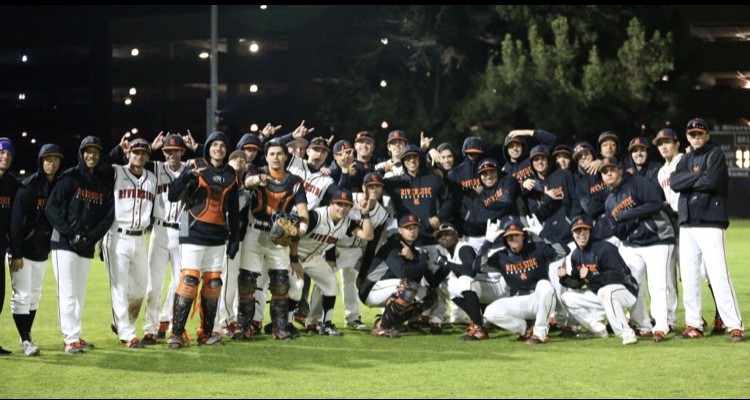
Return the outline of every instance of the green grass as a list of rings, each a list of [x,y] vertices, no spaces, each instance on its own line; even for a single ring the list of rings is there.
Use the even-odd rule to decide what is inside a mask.
[[[657,344],[645,339],[634,346],[622,346],[619,338],[583,341],[558,338],[555,333],[548,345],[528,347],[515,340],[515,336],[503,331],[493,332],[489,341],[461,342],[459,330],[440,336],[410,333],[397,340],[372,337],[370,333],[343,329],[345,336],[338,338],[304,336],[295,341],[275,341],[266,337],[247,342],[225,341],[226,346],[209,348],[193,345],[178,351],[168,350],[164,343],[141,350],[126,350],[109,328],[111,318],[108,279],[102,263],[96,260],[92,265],[83,323],[83,337],[98,347],[80,356],[65,355],[57,319],[55,279],[49,266],[42,301],[33,330],[35,343],[42,349],[39,357],[24,357],[20,351],[17,333],[8,308],[10,290],[8,281],[5,309],[0,317],[0,344],[14,351],[13,356],[0,358],[0,398],[499,398],[747,398],[750,385],[750,341],[731,344],[727,336],[707,336],[704,340],[686,341],[670,340]],[[745,321],[750,310],[750,265],[744,252],[750,240],[750,221],[733,221],[728,232],[728,253],[731,273]],[[711,322],[714,311],[707,288],[704,293],[704,316]],[[379,310],[364,308],[364,320],[370,324]],[[343,313],[339,301],[334,321],[343,327]],[[197,326],[197,316],[187,324],[192,334]],[[142,316],[135,326],[141,334]],[[679,326],[684,322],[680,313]]]

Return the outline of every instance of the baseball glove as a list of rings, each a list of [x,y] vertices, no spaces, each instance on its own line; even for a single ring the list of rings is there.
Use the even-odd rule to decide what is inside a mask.
[[[298,237],[298,228],[291,219],[284,217],[280,217],[275,220],[269,232],[269,236],[276,245],[289,246],[292,241]]]

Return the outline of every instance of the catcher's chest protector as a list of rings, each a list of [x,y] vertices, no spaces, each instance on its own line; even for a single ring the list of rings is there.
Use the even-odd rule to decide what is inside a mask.
[[[256,220],[271,222],[271,217],[275,212],[284,213],[290,213],[294,205],[294,194],[302,180],[298,178],[295,180],[292,175],[287,174],[281,180],[269,179],[266,185],[256,187],[252,202],[251,211]]]
[[[231,190],[236,184],[236,175],[224,169],[218,171],[208,168],[201,175],[198,179],[199,184],[197,189],[190,195],[190,214],[196,219],[202,222],[218,225],[225,225],[226,219],[224,205],[226,198]]]

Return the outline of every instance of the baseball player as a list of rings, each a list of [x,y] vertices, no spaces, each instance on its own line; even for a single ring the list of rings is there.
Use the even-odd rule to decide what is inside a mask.
[[[619,250],[623,259],[641,288],[636,302],[631,311],[631,320],[637,327],[641,334],[648,334],[647,328],[651,328],[651,321],[645,309],[645,279],[648,278],[648,290],[650,297],[650,313],[655,322],[651,333],[654,342],[664,341],[669,330],[667,293],[668,266],[672,257],[675,239],[673,226],[662,206],[663,193],[645,177],[625,173],[615,157],[608,157],[602,160],[601,172],[603,181],[608,187],[610,192],[605,203],[607,218],[615,234],[622,242]]]
[[[152,168],[157,180],[156,194],[153,207],[153,223],[148,248],[149,282],[146,293],[146,297],[143,345],[154,345],[158,339],[164,339],[170,323],[174,301],[174,292],[180,277],[181,255],[179,245],[179,217],[182,207],[181,201],[171,202],[168,198],[169,185],[187,169],[186,162],[181,161],[188,148],[195,152],[199,146],[192,138],[190,131],[186,136],[160,132],[151,144],[152,151],[162,150],[165,160],[149,162],[146,166]],[[170,266],[170,281],[165,298],[162,302],[163,283],[169,262]]]
[[[223,255],[234,258],[239,250],[239,206],[236,171],[226,163],[228,139],[222,131],[215,131],[208,136],[204,150],[204,158],[196,158],[186,171],[170,185],[168,199],[173,202],[182,199],[185,207],[180,217],[181,278],[175,292],[171,333],[167,342],[169,348],[176,349],[187,346],[185,327],[191,306],[198,293],[199,282],[203,281],[200,300],[201,310],[201,326],[198,331],[198,343],[208,345],[222,345],[221,336],[213,330],[222,284],[221,278]]]
[[[513,130],[505,137],[503,151],[506,162],[502,169],[503,172],[514,177],[521,184],[532,174],[533,170],[531,166],[529,155],[529,150],[536,145],[543,144],[551,148],[557,140],[556,135],[543,130]]]
[[[145,168],[151,152],[150,144],[146,140],[139,138],[129,141],[124,136],[119,145],[114,148],[110,155],[113,160],[121,159],[124,152],[128,160],[127,166],[113,164],[114,176],[115,219],[109,231],[104,237],[101,245],[104,256],[104,261],[110,280],[110,291],[112,303],[113,327],[122,343],[128,348],[143,348],[144,345],[137,336],[134,324],[146,293],[149,280],[146,231],[150,225],[157,185],[156,175]]]
[[[452,215],[450,221],[454,221],[460,232],[465,233],[463,225],[465,220],[472,210],[471,208],[475,188],[481,186],[477,170],[477,166],[484,152],[484,146],[480,137],[470,136],[463,141],[462,150],[465,159],[459,164],[453,167],[447,174],[446,178],[454,200],[454,215]]]
[[[313,315],[313,308],[307,318],[307,325],[315,327],[318,321],[322,321],[319,332],[313,329],[308,329],[308,333],[318,333],[329,336],[342,336],[332,323],[332,316],[337,294],[339,290],[338,283],[335,273],[336,268],[335,247],[338,241],[352,235],[362,241],[373,240],[374,232],[370,212],[376,201],[366,201],[363,206],[357,203],[362,220],[352,220],[349,216],[354,204],[352,193],[347,188],[335,192],[329,206],[316,208],[310,212],[310,220],[309,227],[305,236],[301,237],[298,246],[298,252],[301,264],[306,274],[310,276],[321,293],[322,315]],[[290,300],[296,301],[301,297],[303,284],[302,280],[292,276],[289,294]]]
[[[114,208],[113,183],[98,170],[103,142],[97,136],[87,136],[81,141],[77,165],[64,171],[59,180],[52,190],[45,205],[45,214],[53,230],[51,237],[52,261],[58,290],[58,311],[66,354],[80,354],[86,349],[93,349],[94,345],[85,341],[81,337],[82,330],[81,319],[85,302],[88,276],[95,249],[95,245],[111,227],[114,220]]]
[[[517,216],[508,216],[498,223],[488,223],[487,234],[488,238],[497,237],[495,231],[500,230],[504,239],[505,247],[494,253],[487,261],[487,267],[498,270],[502,275],[509,289],[509,297],[502,297],[489,304],[485,310],[484,317],[487,321],[511,332],[518,333],[526,345],[537,345],[549,342],[549,317],[553,314],[556,303],[556,292],[549,280],[550,264],[563,259],[570,252],[565,244],[527,240],[523,225]],[[534,320],[533,328],[527,333],[527,320]]]
[[[577,165],[573,158],[573,153],[571,148],[566,144],[559,144],[553,148],[552,155],[558,168],[568,170],[572,173],[577,169]]]
[[[352,207],[349,216],[352,221],[363,221],[361,210],[366,208],[369,201],[374,206],[369,213],[374,230],[374,238],[370,240],[363,240],[356,235],[348,235],[337,240],[335,249],[336,253],[335,259],[337,270],[340,270],[345,322],[347,327],[357,330],[371,329],[361,321],[360,302],[357,292],[356,280],[365,258],[365,253],[374,254],[378,247],[384,243],[385,235],[382,234],[389,215],[386,209],[391,199],[383,194],[383,180],[377,172],[369,172],[364,178],[362,191],[351,194],[358,207]],[[312,292],[310,306],[312,315],[318,315],[322,313],[322,294],[317,285]],[[307,324],[313,324],[317,321],[311,320]]]
[[[623,307],[631,307],[635,304],[639,289],[638,285],[614,244],[601,240],[594,240],[591,234],[593,222],[586,214],[574,216],[571,228],[576,246],[571,255],[572,270],[569,274],[563,264],[556,271],[562,286],[574,289],[586,287],[585,291],[572,290],[562,293],[562,300],[569,311],[582,326],[588,330],[588,334],[578,334],[580,339],[596,338],[607,338],[609,335],[605,324],[600,317],[603,311],[614,333],[621,338],[623,346],[637,343],[637,336],[629,325]]]
[[[371,262],[362,266],[358,280],[359,299],[368,307],[383,307],[382,316],[377,320],[371,334],[380,337],[400,338],[399,329],[404,323],[424,310],[430,309],[437,298],[434,288],[446,277],[436,276],[429,271],[427,254],[416,249],[415,243],[420,234],[422,224],[414,215],[405,214],[398,221],[398,234],[394,234],[385,245],[380,248]],[[428,281],[428,285],[421,284],[423,277]]]
[[[390,159],[378,163],[375,168],[385,177],[389,177],[391,176],[403,174],[403,167],[400,156],[404,147],[408,144],[406,134],[400,130],[394,130],[388,133],[387,144],[388,154],[390,155]]]
[[[728,187],[728,174],[726,161],[723,151],[719,145],[711,139],[707,124],[701,118],[694,118],[687,123],[687,136],[691,151],[681,158],[670,177],[671,189],[679,193],[678,220],[680,228],[679,259],[683,290],[683,301],[685,309],[686,328],[678,338],[689,339],[703,337],[701,312],[700,265],[704,262],[708,278],[712,285],[717,307],[722,321],[730,332],[732,342],[744,341],[744,328],[736,296],[726,263],[725,242],[725,234],[729,223],[726,206]]]
[[[21,349],[26,356],[36,356],[41,352],[31,339],[31,331],[36,312],[39,306],[47,261],[50,251],[50,237],[53,231],[44,213],[44,205],[61,172],[60,168],[63,157],[62,149],[57,144],[45,144],[40,149],[38,156],[39,169],[22,181],[13,201],[10,229],[10,275],[13,294],[11,300],[11,312],[21,339]]]
[[[279,340],[294,339],[294,334],[288,330],[291,324],[287,324],[287,304],[290,281],[289,271],[302,278],[303,272],[296,249],[274,243],[268,234],[275,220],[280,215],[290,215],[295,210],[299,223],[298,235],[304,235],[307,230],[309,220],[304,182],[300,177],[286,171],[285,164],[288,157],[284,144],[276,140],[266,142],[264,150],[267,165],[257,174],[248,174],[244,180],[245,186],[253,193],[249,210],[253,222],[248,228],[243,242],[254,244],[242,248],[238,286],[239,299],[238,316],[238,331],[234,334],[233,339],[240,340],[252,337],[254,331],[251,324],[256,313],[255,293],[259,277],[263,276],[269,279],[269,286],[272,296],[270,307],[273,337]]]
[[[0,234],[0,256],[2,256],[2,272],[0,275],[0,314],[4,306],[5,294],[5,265],[6,259],[5,255],[8,248],[8,243],[7,232],[10,232],[11,210],[15,195],[18,188],[18,179],[9,171],[14,155],[14,144],[9,138],[3,137],[0,140],[0,228],[7,234]],[[11,351],[4,349],[0,346],[0,356],[7,356],[13,353]]]

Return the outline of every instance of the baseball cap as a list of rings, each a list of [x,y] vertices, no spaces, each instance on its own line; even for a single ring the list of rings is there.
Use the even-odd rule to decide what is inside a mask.
[[[454,225],[446,222],[446,223],[441,224],[439,227],[433,234],[436,238],[447,232],[452,231],[456,233],[457,234],[458,233]]]
[[[421,223],[419,219],[414,216],[410,214],[409,214],[402,216],[399,220],[399,227],[402,228],[411,225],[421,225]]]
[[[343,203],[353,205],[353,199],[351,191],[347,189],[340,189],[335,191],[331,199],[331,203]]]
[[[483,143],[480,137],[474,136],[470,136],[465,139],[463,143],[462,150],[463,154],[484,154]]]
[[[476,173],[478,174],[485,171],[492,170],[498,170],[499,168],[499,164],[496,160],[489,158],[484,158],[478,165]]]
[[[525,142],[518,136],[511,136],[509,135],[505,137],[504,142],[504,147],[510,146],[509,145],[509,144],[514,142],[519,143],[523,145],[525,145]]]
[[[308,146],[309,145],[309,141],[305,138],[304,137],[300,137],[294,139],[286,144],[287,147],[298,148],[304,148]]]
[[[565,154],[570,157],[572,158],[573,157],[571,148],[567,145],[565,144],[561,144],[556,146],[555,147],[551,155],[556,157],[558,155]]]
[[[585,228],[592,229],[593,223],[591,219],[588,215],[583,214],[573,218],[573,222],[571,225],[571,231],[574,231],[580,228]]]
[[[416,145],[412,144],[404,147],[400,155],[401,159],[405,158],[406,155],[411,154],[421,155],[421,149]]]
[[[504,230],[503,237],[505,237],[516,234],[524,234],[523,225],[517,217],[513,216],[507,216],[500,227]]]
[[[15,148],[13,143],[10,139],[6,137],[2,137],[1,139],[0,137],[0,150],[6,150],[10,152],[12,157],[13,155],[14,157]]]
[[[607,140],[613,140],[617,143],[619,144],[619,137],[615,132],[611,131],[605,131],[599,135],[598,142],[598,144],[600,144]]]
[[[367,131],[362,131],[357,133],[355,140],[355,142],[366,141],[372,142],[373,143],[375,142],[374,137],[371,132]]]
[[[144,139],[140,138],[138,138],[129,142],[130,147],[130,151],[141,150],[145,151],[150,154],[152,150],[151,149],[150,143]]]
[[[186,148],[184,141],[181,135],[177,134],[169,134],[164,137],[163,142],[164,143],[162,149],[165,150],[180,150]]]
[[[600,171],[602,171],[607,167],[615,167],[620,168],[621,166],[617,158],[615,157],[610,156],[603,159],[600,167]]]
[[[529,159],[532,160],[535,156],[542,155],[549,159],[550,155],[549,154],[549,149],[544,145],[537,145],[532,148],[530,152]]]
[[[63,152],[61,147],[55,144],[44,144],[40,150],[39,157],[40,159],[49,156],[56,156],[62,159],[64,158]]]
[[[636,137],[631,140],[629,144],[628,149],[629,152],[638,147],[642,147],[648,150],[649,144],[646,138],[642,137]]]
[[[333,147],[333,153],[338,154],[344,151],[353,149],[352,143],[347,140],[343,139],[336,142]]]
[[[574,146],[573,153],[573,159],[576,160],[581,156],[582,152],[588,150],[592,155],[593,156],[594,155],[594,151],[593,147],[590,143],[583,141],[585,142],[579,142]]]
[[[242,150],[235,150],[229,155],[228,160],[232,160],[236,158],[240,158],[244,160],[246,162],[248,162],[248,158],[246,153]]]
[[[82,141],[79,148],[82,150],[86,148],[87,147],[95,147],[99,150],[101,151],[102,149],[102,143],[101,139],[95,136],[86,136]]]
[[[310,148],[314,148],[327,151],[330,151],[327,139],[326,139],[322,137],[316,137],[311,140],[309,146]]]
[[[260,139],[256,134],[250,133],[245,133],[240,139],[237,145],[237,149],[243,150],[247,148],[255,148],[259,150],[261,149],[261,143]]]
[[[363,179],[363,185],[367,186],[372,185],[378,185],[383,186],[384,184],[383,179],[378,173],[374,172],[370,172],[365,175]]]
[[[658,145],[658,141],[662,139],[669,139],[675,141],[677,141],[677,135],[675,131],[669,128],[664,128],[659,131],[656,136],[653,140],[652,142],[654,145]]]
[[[439,151],[437,152],[441,152],[445,150],[449,150],[451,153],[455,153],[455,151],[451,143],[445,142],[440,144],[439,144],[436,149]]]
[[[406,136],[404,132],[400,130],[392,130],[388,135],[387,143],[390,144],[392,141],[397,140],[401,140],[405,142],[408,142],[406,138]]]
[[[708,127],[706,123],[703,119],[699,118],[692,118],[688,123],[686,129],[688,134],[693,131],[700,131],[706,133],[708,132]]]

